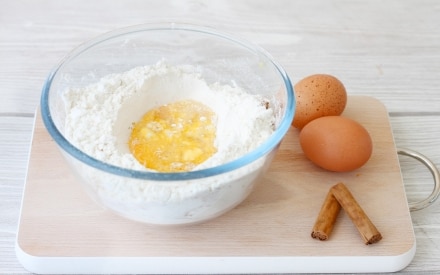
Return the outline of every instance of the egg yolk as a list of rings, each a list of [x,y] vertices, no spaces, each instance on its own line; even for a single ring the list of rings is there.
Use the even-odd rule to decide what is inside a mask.
[[[214,145],[214,141],[216,136],[215,113],[208,107],[199,102],[192,100],[183,100],[158,107],[150,110],[142,117],[140,121],[134,124],[128,143],[130,151],[137,160],[143,165],[148,168],[162,172],[182,172],[189,171],[212,156],[217,150]]]

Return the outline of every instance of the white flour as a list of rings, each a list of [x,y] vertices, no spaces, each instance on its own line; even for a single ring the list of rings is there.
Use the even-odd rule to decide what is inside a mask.
[[[216,84],[209,86],[195,74],[188,74],[176,67],[170,67],[161,62],[152,67],[139,67],[124,73],[111,75],[103,78],[98,82],[84,88],[67,90],[65,94],[66,113],[65,130],[65,135],[72,143],[91,156],[105,162],[118,166],[131,169],[146,170],[129,152],[127,143],[130,132],[130,126],[133,122],[137,122],[149,109],[168,103],[184,99],[193,99],[203,103],[211,108],[217,115],[217,128],[215,144],[217,151],[212,157],[195,168],[195,170],[214,166],[231,161],[253,150],[271,135],[274,130],[275,117],[272,109],[265,106],[262,98],[246,93],[238,88]]]
[[[248,94],[238,88],[216,84],[209,85],[195,74],[186,72],[195,70],[191,67],[172,67],[160,62],[153,67],[138,67],[124,73],[106,76],[96,83],[83,88],[67,90],[63,96],[66,110],[64,128],[66,138],[77,147],[96,159],[129,169],[146,170],[130,153],[127,144],[132,123],[138,121],[149,109],[172,102],[187,99],[196,100],[211,108],[217,115],[217,128],[215,144],[218,152],[194,169],[199,169],[211,167],[233,160],[256,148],[273,133],[276,122],[275,110],[272,103],[265,107],[266,101],[257,96]],[[202,221],[219,215],[234,207],[248,195],[273,153],[250,164],[223,174],[194,180],[160,182],[152,180],[143,180],[113,175],[93,168],[73,158],[67,158],[75,166],[90,192],[95,199],[121,215],[139,221],[156,224],[184,224]]]

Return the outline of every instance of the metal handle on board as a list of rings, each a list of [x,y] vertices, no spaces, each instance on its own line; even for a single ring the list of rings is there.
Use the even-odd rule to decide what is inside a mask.
[[[423,200],[416,202],[409,203],[410,211],[414,211],[423,209],[429,206],[436,201],[440,194],[440,174],[437,168],[433,162],[425,156],[415,151],[409,149],[397,148],[397,152],[398,154],[411,157],[419,161],[427,167],[430,171],[433,177],[434,181],[434,187],[432,193],[428,197]]]

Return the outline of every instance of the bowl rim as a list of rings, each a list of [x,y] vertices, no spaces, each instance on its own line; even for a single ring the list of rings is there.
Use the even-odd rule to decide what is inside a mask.
[[[178,181],[204,178],[218,175],[241,168],[255,161],[261,157],[267,154],[279,144],[289,129],[293,120],[295,109],[295,101],[294,90],[289,77],[286,72],[274,59],[268,52],[261,47],[246,40],[234,36],[225,32],[219,31],[213,28],[190,24],[173,22],[171,23],[148,23],[130,26],[109,31],[81,44],[68,53],[49,74],[43,86],[40,101],[40,108],[43,122],[47,130],[55,142],[59,145],[60,149],[81,162],[104,172],[113,174],[119,176],[145,180],[164,181]],[[252,52],[267,59],[275,68],[283,80],[287,95],[286,110],[279,126],[269,138],[252,151],[238,158],[226,163],[213,167],[197,170],[185,172],[156,172],[136,170],[121,167],[101,161],[83,152],[78,148],[69,142],[59,130],[53,121],[49,106],[49,96],[52,82],[60,69],[70,60],[79,55],[88,49],[107,40],[137,32],[152,31],[169,30],[197,32],[227,40],[246,48]]]

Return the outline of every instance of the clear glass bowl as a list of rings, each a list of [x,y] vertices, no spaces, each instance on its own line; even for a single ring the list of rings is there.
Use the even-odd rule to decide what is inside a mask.
[[[209,28],[175,23],[147,24],[130,27],[109,32],[81,45],[64,58],[49,75],[43,88],[41,100],[41,112],[45,126],[87,191],[95,201],[118,214],[129,219],[150,224],[165,225],[190,224],[205,221],[218,216],[233,208],[244,200],[269,165],[280,143],[290,126],[293,119],[295,102],[292,85],[286,73],[273,59],[268,53],[256,45]],[[275,108],[276,124],[274,133],[256,149],[236,159],[218,166],[189,172],[168,173],[133,170],[120,167],[101,161],[77,148],[65,136],[65,125],[66,111],[62,95],[67,88],[80,88],[99,81],[103,77],[114,73],[119,74],[139,66],[151,66],[161,60],[173,66],[188,66],[194,70],[207,82],[240,87],[248,93],[261,95]]]

